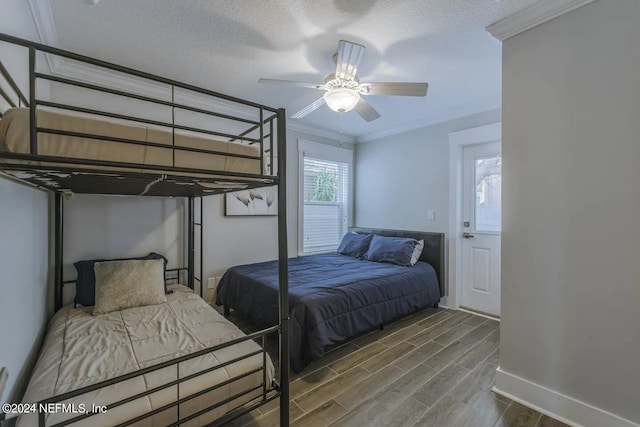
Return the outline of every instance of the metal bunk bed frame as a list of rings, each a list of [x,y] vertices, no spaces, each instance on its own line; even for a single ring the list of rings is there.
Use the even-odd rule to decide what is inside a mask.
[[[187,197],[187,266],[167,270],[168,280],[179,280],[181,272],[187,271],[187,284],[193,291],[197,281],[201,297],[203,288],[203,196],[242,189],[278,185],[279,324],[255,333],[159,364],[43,400],[39,404],[58,403],[142,375],[175,365],[177,371],[176,380],[110,404],[110,409],[174,386],[179,390],[176,401],[120,424],[126,426],[158,413],[177,407],[178,419],[168,426],[177,426],[238,398],[261,389],[261,397],[253,399],[251,403],[231,411],[209,425],[220,426],[251,411],[272,400],[280,397],[280,426],[289,426],[289,346],[288,259],[286,217],[286,114],[284,109],[276,109],[195,86],[0,33],[0,41],[28,49],[29,87],[28,98],[23,93],[4,65],[0,61],[0,74],[13,93],[14,98],[0,86],[0,97],[11,107],[28,107],[30,113],[29,154],[0,152],[0,172],[7,178],[54,192],[54,261],[55,311],[63,306],[63,286],[76,281],[63,279],[63,240],[64,192],[79,193]],[[173,164],[168,166],[56,157],[38,154],[38,133],[46,133],[104,141],[156,147],[172,150]],[[173,135],[173,144],[168,146],[149,142],[37,127],[37,106],[59,109],[169,128]],[[40,79],[171,108],[172,123],[152,120],[41,100],[36,97],[36,83]],[[171,101],[142,95],[37,71],[36,61],[39,54],[58,56],[171,87]],[[175,167],[175,150],[198,152],[259,160],[262,174],[242,173]],[[192,378],[262,353],[262,367],[185,397],[179,397],[180,384]],[[260,157],[184,147],[175,145],[176,129],[226,138],[231,142],[240,140],[260,146]],[[180,404],[262,370],[263,381],[260,386],[237,394],[188,416],[180,418]],[[256,340],[263,349],[220,364],[206,370],[180,378],[180,363],[248,340]],[[175,102],[175,89],[182,90],[257,109],[259,120],[253,120]],[[175,109],[244,123],[252,126],[237,135],[175,124]],[[266,337],[271,334],[279,334],[280,380],[270,385],[266,383]],[[195,229],[200,226],[200,249],[199,276],[195,275]],[[57,427],[81,421],[96,414],[90,412],[53,425]],[[200,219],[196,219],[195,198],[200,198]],[[119,168],[117,172],[95,170],[95,166]],[[46,426],[45,413],[39,413],[39,427]],[[274,148],[277,153],[277,173],[274,175]],[[265,171],[265,156],[268,163],[268,176]],[[215,184],[217,188],[206,187],[208,183]],[[139,173],[140,169],[152,172]]]

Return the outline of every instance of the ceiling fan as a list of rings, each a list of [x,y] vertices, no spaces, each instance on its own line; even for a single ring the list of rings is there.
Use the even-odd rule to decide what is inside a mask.
[[[364,55],[366,48],[362,45],[340,39],[337,53],[333,56],[336,64],[336,71],[326,77],[324,84],[318,84],[285,80],[270,79],[260,78],[257,83],[272,84],[317,89],[325,91],[323,96],[291,116],[293,118],[303,118],[326,103],[332,110],[341,113],[347,112],[354,109],[363,119],[370,122],[381,116],[361,95],[410,96],[425,97],[427,92],[428,83],[410,83],[392,82],[360,83],[357,75],[358,67]]]

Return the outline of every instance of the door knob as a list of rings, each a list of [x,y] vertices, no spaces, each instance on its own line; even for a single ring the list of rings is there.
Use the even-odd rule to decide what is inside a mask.
[[[466,232],[463,233],[463,238],[468,239],[474,238],[475,236],[473,234]]]

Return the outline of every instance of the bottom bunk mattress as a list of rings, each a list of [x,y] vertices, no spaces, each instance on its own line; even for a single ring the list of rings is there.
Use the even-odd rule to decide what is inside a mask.
[[[322,254],[289,259],[289,291],[291,367],[295,373],[301,371],[308,363],[321,357],[328,346],[338,343],[399,317],[404,316],[439,302],[440,291],[435,269],[429,264],[421,261],[410,267],[361,260],[338,254]],[[221,279],[217,292],[216,303],[240,311],[259,324],[271,326],[278,323],[278,265],[276,261],[260,263],[230,268]]]
[[[169,286],[174,292],[168,296],[165,304],[137,307],[98,316],[92,316],[92,308],[75,308],[67,305],[53,316],[47,335],[24,397],[23,402],[32,403],[161,363],[244,336],[242,332],[199,297],[183,286]],[[229,400],[217,408],[179,425],[186,426],[198,426],[207,424],[236,408],[263,395],[263,355],[260,353],[190,379],[180,384],[178,389],[175,385],[71,425],[114,426],[174,402],[217,385],[222,386],[181,404],[179,410],[181,419],[214,404]],[[87,409],[95,405],[107,405],[176,380],[177,374],[182,378],[262,349],[254,341],[249,340],[180,363],[178,369],[175,364],[62,402],[66,404],[84,404]],[[133,424],[137,426],[165,426],[177,420],[178,409],[172,407]],[[46,424],[50,425],[79,415],[60,412],[46,415]],[[38,426],[37,414],[22,415],[18,421],[18,427]],[[267,354],[266,363],[267,391],[274,376],[274,368]],[[233,397],[249,389],[255,389],[252,393],[237,398]],[[239,380],[228,381],[241,375]]]

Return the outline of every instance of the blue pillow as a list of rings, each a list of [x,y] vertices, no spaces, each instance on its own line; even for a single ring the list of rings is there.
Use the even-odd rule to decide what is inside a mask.
[[[107,259],[82,260],[74,263],[77,272],[76,287],[76,295],[73,303],[84,305],[83,306],[95,306],[95,281],[94,264],[97,262],[130,260],[145,260],[160,259],[164,260],[164,265],[166,270],[168,260],[163,256],[153,252],[144,257],[137,257],[111,260]],[[165,294],[167,292],[165,280]]]
[[[372,234],[363,234],[352,232],[348,232],[343,238],[337,250],[337,253],[358,258],[362,258],[368,250],[370,242],[372,238]]]
[[[373,235],[369,248],[364,257],[365,260],[379,262],[383,262],[406,266],[410,265],[411,258],[416,245],[418,243],[415,239],[398,237],[388,237],[377,235]]]

